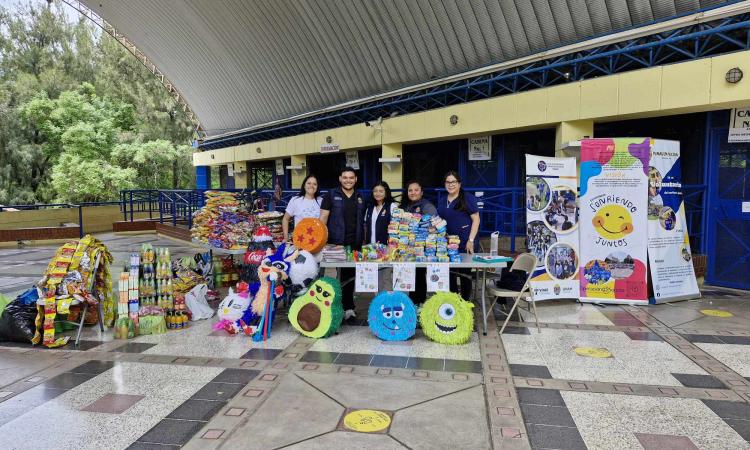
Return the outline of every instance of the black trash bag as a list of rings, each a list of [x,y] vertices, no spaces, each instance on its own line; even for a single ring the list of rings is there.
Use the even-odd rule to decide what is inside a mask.
[[[0,318],[0,341],[7,341],[31,343],[36,331],[35,321],[37,314],[37,308],[36,303],[27,305],[17,298],[7,305]]]

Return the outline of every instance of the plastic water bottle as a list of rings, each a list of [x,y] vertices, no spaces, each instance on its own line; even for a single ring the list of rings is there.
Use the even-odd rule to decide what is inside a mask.
[[[490,252],[490,256],[494,257],[498,255],[499,235],[499,231],[494,231],[496,232],[491,233]]]

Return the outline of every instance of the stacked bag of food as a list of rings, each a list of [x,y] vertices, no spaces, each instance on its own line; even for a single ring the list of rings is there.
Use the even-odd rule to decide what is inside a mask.
[[[388,227],[389,238],[388,243],[388,259],[392,261],[429,262],[446,262],[450,260],[448,255],[447,240],[445,236],[446,230],[446,224],[445,220],[437,216],[424,215],[406,212],[401,209],[395,209],[392,215],[392,220]]]
[[[272,211],[268,212],[263,212],[256,215],[256,219],[260,226],[266,226],[269,230],[274,244],[278,246],[284,242],[284,238],[282,224],[283,213],[276,211]]]
[[[246,248],[251,239],[254,219],[251,214],[239,210],[239,203],[235,193],[221,191],[207,191],[205,195],[206,199],[205,206],[194,215],[191,233],[193,239],[213,247],[236,250]]]

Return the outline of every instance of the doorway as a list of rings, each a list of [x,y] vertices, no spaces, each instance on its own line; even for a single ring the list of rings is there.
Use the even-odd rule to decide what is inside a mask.
[[[708,265],[705,283],[739,289],[750,290],[750,279],[747,275],[747,266],[750,261],[750,143],[728,143],[728,128],[715,128],[711,130],[708,182],[708,200],[707,241]]]

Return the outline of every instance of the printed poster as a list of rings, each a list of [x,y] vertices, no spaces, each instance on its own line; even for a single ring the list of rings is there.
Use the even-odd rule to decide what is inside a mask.
[[[579,211],[577,189],[576,158],[552,158],[526,155],[526,192],[527,250],[537,256],[537,264],[531,283],[531,289],[535,300],[562,298],[578,298],[579,292],[578,271],[579,259]]]
[[[429,263],[426,268],[426,290],[429,292],[438,292],[443,291],[447,292],[449,289],[449,264],[445,263]]]
[[[692,253],[690,248],[682,190],[680,160],[680,145],[678,141],[653,140],[649,167],[648,214],[648,253],[653,293],[653,302],[658,303],[669,301],[699,298],[700,294],[692,262]]]
[[[378,263],[355,263],[355,292],[378,292]]]
[[[581,145],[580,219],[581,223],[580,236],[581,248],[579,262],[580,301],[611,303],[648,304],[646,263],[647,254],[648,164],[652,142],[650,138],[607,138],[603,139],[584,139]]]
[[[393,263],[392,264],[392,291],[415,291],[416,268],[414,263]]]

